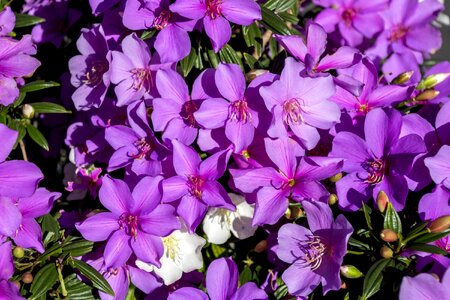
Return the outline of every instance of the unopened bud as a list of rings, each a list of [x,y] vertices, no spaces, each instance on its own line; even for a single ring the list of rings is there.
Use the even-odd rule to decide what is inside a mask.
[[[22,107],[22,114],[24,118],[28,119],[32,119],[34,116],[35,111],[33,107],[34,106],[32,106],[28,104],[24,104]]]
[[[433,99],[437,97],[440,93],[439,91],[433,89],[429,89],[427,90],[426,90],[417,95],[415,98],[416,101],[428,101]]]
[[[329,205],[333,205],[337,203],[338,201],[337,195],[335,194],[330,194],[329,199]]]
[[[447,79],[450,75],[450,73],[437,73],[439,74],[434,74],[429,76],[425,78],[420,82],[416,88],[416,89],[421,90],[426,89],[430,89],[441,83]]]
[[[386,209],[387,205],[389,201],[388,197],[384,191],[380,191],[377,196],[377,200],[376,201],[378,209],[383,213]]]
[[[340,271],[343,276],[347,278],[354,279],[364,276],[365,275],[354,266],[352,265],[343,265],[345,266],[341,266]]]
[[[291,217],[291,208],[290,210],[289,206],[285,212],[284,216],[286,217],[284,218],[290,219]]]
[[[246,80],[248,82],[252,81],[254,79],[259,76],[264,74],[268,72],[267,70],[259,69],[254,69],[245,74]]]
[[[27,272],[22,275],[22,282],[26,284],[32,283],[33,281],[33,275],[29,272]]]
[[[260,253],[264,252],[267,248],[268,242],[267,244],[267,240],[263,240],[261,241],[255,246],[254,250],[256,253]]]
[[[23,248],[18,246],[13,249],[13,256],[17,258],[22,258],[24,257],[24,253],[25,253]]]
[[[436,219],[432,222],[431,223],[428,228],[429,229],[431,233],[438,233],[443,231],[449,228],[450,226],[450,215],[445,215],[447,216],[442,216]]]
[[[384,258],[391,258],[393,257],[393,253],[392,249],[388,248],[390,247],[384,246],[382,247],[381,247],[380,251],[380,255]]]
[[[329,178],[330,181],[334,183],[338,181],[343,177],[342,173],[339,173]]]
[[[394,84],[403,84],[409,81],[414,73],[414,71],[409,71],[400,74],[395,78],[393,79],[391,83]]]
[[[397,233],[390,229],[383,229],[380,234],[380,238],[384,241],[389,242],[394,242],[398,240],[398,236]]]
[[[297,206],[293,206],[292,208],[291,206],[291,219],[296,219],[303,216],[303,212],[301,208]]]

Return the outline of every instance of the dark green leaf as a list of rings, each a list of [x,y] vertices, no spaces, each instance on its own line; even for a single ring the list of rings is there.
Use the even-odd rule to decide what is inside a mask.
[[[268,0],[263,6],[271,10],[275,10],[281,12],[285,11],[287,10],[293,6],[298,3],[298,0]]]
[[[297,24],[299,21],[298,17],[290,13],[286,12],[282,12],[278,14],[285,22],[294,23],[292,24]]]
[[[26,133],[26,128],[24,124],[15,120],[11,120],[11,118],[9,124],[8,122],[8,127],[16,131],[18,131],[18,137],[15,143],[14,148],[16,148],[19,142],[25,137]]]
[[[54,103],[46,102],[38,102],[36,103],[32,103],[30,104],[34,109],[36,113],[70,113],[72,112],[67,110],[62,106]]]
[[[22,92],[20,92],[19,96],[15,101],[13,105],[15,106],[13,107],[18,107],[23,101],[25,99],[26,93]]]
[[[66,243],[62,246],[62,249],[63,253],[69,253],[71,256],[76,257],[81,256],[88,253],[92,251],[93,247],[93,242],[85,240],[81,238],[80,238],[73,241]]]
[[[39,80],[27,84],[21,87],[20,90],[21,92],[25,93],[37,91],[49,88],[54,87],[60,86],[60,84],[56,82],[50,81]]]
[[[273,12],[264,6],[261,7],[262,15],[262,19],[261,23],[268,29],[274,32],[275,33],[286,35],[290,35],[291,33],[290,29],[287,26],[283,20]]]
[[[224,61],[228,63],[235,64],[239,65],[243,71],[244,69],[241,58],[240,58],[238,54],[231,46],[227,44],[220,50],[219,54],[221,61]]]
[[[33,295],[30,299],[36,299],[47,292],[53,285],[57,282],[58,276],[55,264],[48,264],[41,269],[36,275],[31,286],[30,290]]]
[[[412,236],[418,233],[424,229],[426,228],[429,223],[428,221],[423,221],[425,222],[420,223],[413,227],[406,238],[409,238],[407,237]]]
[[[19,28],[23,27],[32,26],[41,23],[45,21],[45,19],[38,17],[30,15],[24,14],[17,14],[16,12],[16,19],[15,28]]]
[[[386,229],[390,229],[399,234],[403,233],[402,232],[402,225],[401,220],[395,209],[389,201],[387,207],[384,219],[384,228]]]
[[[280,285],[274,293],[274,296],[277,300],[282,299],[288,294],[288,290],[287,286],[283,283],[284,284]]]
[[[355,239],[355,238],[350,237],[349,241],[349,245],[356,248],[364,250],[369,250],[370,248],[371,247],[367,244]]]
[[[242,285],[252,280],[253,274],[252,270],[248,267],[246,265],[242,271],[239,276],[239,281],[240,285]]]
[[[212,50],[207,50],[208,59],[210,63],[213,68],[216,68],[219,63],[219,58],[217,54]]]
[[[372,226],[371,217],[372,210],[368,205],[364,203],[363,206],[363,210],[367,225],[370,230],[373,230]]]
[[[257,59],[255,58],[251,55],[247,53],[244,53],[244,58],[247,65],[252,69],[253,69],[255,64],[257,63]]]
[[[60,236],[59,232],[60,228],[59,224],[52,215],[48,214],[42,217],[42,228],[43,232],[48,232],[53,234],[50,240],[51,241],[56,241],[58,240]]]
[[[144,31],[141,36],[140,38],[143,40],[145,40],[149,38],[153,37],[156,32],[156,30],[152,30],[148,31]]]
[[[195,65],[197,59],[198,59],[196,51],[194,48],[191,48],[190,54],[181,61],[180,64],[183,74],[184,77],[186,77],[190,72]]]
[[[88,278],[92,282],[95,287],[108,294],[114,296],[114,292],[109,284],[103,276],[98,271],[88,264],[82,261],[73,259],[70,264],[75,268],[80,271],[80,273]]]
[[[88,285],[82,282],[77,278],[76,274],[71,274],[64,279],[67,292],[68,292],[68,298],[71,300],[94,300],[95,298],[93,294],[92,288]]]
[[[53,245],[44,252],[39,259],[39,261],[46,261],[49,257],[54,256],[58,256],[62,253],[62,249],[60,244],[56,243]]]
[[[447,255],[449,253],[443,249],[433,245],[427,244],[413,244],[411,245],[406,248],[418,251],[430,253],[435,254]]]
[[[35,127],[33,125],[29,124],[27,124],[26,128],[29,136],[40,146],[44,149],[48,151],[49,151],[49,146],[47,141],[43,134]]]
[[[417,238],[412,240],[415,243],[429,243],[440,239],[450,234],[450,229],[447,229],[443,231],[438,233],[429,233],[422,235]]]
[[[373,264],[367,273],[364,281],[363,286],[362,299],[366,300],[375,294],[379,291],[383,280],[383,272],[387,266],[394,266],[394,261],[390,259],[381,259]]]

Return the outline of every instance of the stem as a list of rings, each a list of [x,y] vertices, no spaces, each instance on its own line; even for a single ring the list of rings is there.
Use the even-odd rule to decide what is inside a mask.
[[[65,286],[64,279],[63,280],[61,265],[58,264],[57,270],[58,274],[58,276],[61,286],[61,294],[65,297],[67,297],[68,293]]]
[[[359,251],[357,251],[347,250],[346,254],[361,255],[365,254],[363,253],[365,252]]]
[[[21,151],[22,151],[22,155],[24,160],[27,161],[28,161],[28,159],[26,151],[24,142],[21,140],[19,143]]]

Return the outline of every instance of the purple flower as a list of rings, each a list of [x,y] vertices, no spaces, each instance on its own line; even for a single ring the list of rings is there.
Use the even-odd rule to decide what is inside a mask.
[[[292,131],[293,135],[300,140],[301,144],[307,149],[311,149],[316,146],[320,138],[317,128],[322,129],[328,129],[338,122],[341,114],[338,106],[334,103],[328,100],[335,92],[335,86],[331,77],[304,78],[299,75],[305,69],[301,64],[297,62],[292,58],[287,58],[280,79],[275,81],[269,86],[261,88],[261,94],[268,110],[272,112],[273,118],[270,126],[268,130],[268,135],[273,138],[284,138],[289,135],[288,130]]]
[[[0,13],[0,36],[5,36],[9,34],[14,28],[16,19],[15,15],[12,10],[9,6],[6,6]]]
[[[403,86],[395,85],[379,86],[378,81],[378,72],[375,66],[368,58],[364,58],[361,62],[350,68],[341,72],[359,81],[363,84],[362,90],[360,94],[356,96],[345,89],[339,86],[336,87],[336,93],[330,98],[342,108],[347,110],[348,113],[354,117],[367,114],[371,110],[378,107],[386,107],[408,99],[411,95],[414,89],[412,86]]]
[[[201,105],[197,112],[194,113],[195,118],[200,125],[207,129],[213,129],[225,127],[225,135],[234,145],[234,152],[239,153],[247,148],[251,143],[253,139],[255,129],[258,125],[258,115],[255,110],[250,108],[246,98],[246,86],[244,74],[238,65],[220,63],[214,75],[217,88],[220,93],[225,99],[219,98],[206,99]]]
[[[186,18],[196,20],[202,20],[206,33],[210,39],[215,52],[217,52],[231,39],[231,29],[229,21],[241,25],[250,25],[256,20],[261,20],[261,10],[258,4],[251,0],[177,0],[174,4],[170,5],[170,10]]]
[[[359,46],[363,41],[364,37],[371,38],[383,29],[383,19],[379,16],[379,12],[386,10],[388,5],[389,0],[377,0],[373,1],[359,0],[314,0],[315,3],[326,8],[319,13],[315,20],[315,22],[323,26],[326,32],[331,33],[337,28],[345,42],[347,44],[353,47]]]
[[[342,209],[353,211],[359,209],[373,194],[374,200],[380,191],[384,191],[397,211],[404,208],[405,203],[408,192],[408,186],[405,176],[410,171],[413,160],[417,155],[426,151],[424,143],[420,136],[412,134],[399,138],[402,122],[402,114],[394,109],[385,110],[378,108],[369,112],[366,117],[364,126],[365,140],[353,133],[347,132],[341,132],[337,134],[333,142],[333,148],[329,156],[344,158],[343,172],[350,173],[336,183],[337,194],[339,201],[339,205]]]
[[[120,106],[128,105],[132,102],[143,99],[151,99],[157,95],[155,85],[155,76],[158,69],[166,68],[170,67],[170,64],[159,64],[157,56],[151,56],[148,45],[134,33],[124,38],[122,42],[122,52],[116,51],[112,51],[112,61],[111,82],[117,85],[115,88],[115,92],[118,99],[117,105]]]
[[[206,273],[206,287],[210,300],[239,300],[243,299],[252,300],[265,300],[269,298],[264,291],[257,287],[255,283],[251,282],[248,282],[238,288],[239,274],[236,263],[230,258],[220,258],[211,262]]]
[[[78,89],[73,93],[72,98],[77,110],[87,110],[93,107],[99,108],[104,99],[110,83],[110,67],[111,55],[108,49],[103,30],[101,26],[96,26],[90,30],[83,29],[80,37],[77,42],[77,47],[81,54],[73,57],[69,61],[69,69],[71,73],[71,84]]]
[[[19,95],[19,91],[15,79],[26,76],[31,76],[40,65],[40,63],[37,59],[30,56],[36,54],[36,48],[31,39],[31,35],[26,35],[19,41],[18,41],[8,37],[0,37],[0,105],[4,105],[6,106],[12,104]]]
[[[400,289],[399,298],[400,300],[419,299],[448,299],[450,292],[450,269],[448,269],[443,277],[441,282],[435,278],[432,274],[425,274],[427,273],[420,274],[414,277],[405,276],[402,281]]]
[[[204,93],[201,87],[201,82],[204,75],[200,75],[194,83],[191,97],[189,93],[188,87],[182,76],[172,70],[159,70],[156,75],[156,85],[161,98],[157,98],[153,99],[153,110],[151,118],[154,130],[164,132],[162,137],[165,141],[176,139],[184,144],[189,145],[195,141],[198,131],[198,125],[194,114],[197,110]]]
[[[307,26],[307,31],[305,40],[296,35],[285,36],[281,35],[275,35],[276,39],[286,50],[288,52],[305,65],[305,72],[310,76],[323,73],[333,69],[343,69],[351,66],[357,62],[360,58],[358,50],[348,47],[341,47],[333,54],[322,57],[326,49],[327,39],[327,34],[319,24],[313,23],[309,23]]]
[[[306,214],[310,229],[294,224],[286,224],[281,227],[278,233],[278,239],[279,247],[277,251],[277,256],[284,262],[291,264],[287,270],[282,274],[282,278],[288,287],[289,293],[298,296],[308,296],[321,282],[324,294],[331,290],[339,290],[341,285],[340,275],[340,268],[347,249],[347,244],[350,237],[353,232],[353,228],[344,216],[340,215],[334,220],[330,207],[325,203],[310,201],[301,201]]]
[[[169,9],[169,0],[128,0],[126,3],[123,18],[123,22],[126,27],[133,30],[153,28],[159,31],[156,37],[154,47],[160,55],[163,62],[177,62],[181,60],[189,54],[191,50],[191,44],[189,36],[187,32],[192,30],[195,24],[193,21],[182,17]]]
[[[440,148],[438,153],[433,157],[425,158],[425,165],[429,168],[431,177],[435,183],[439,184],[443,184],[447,189],[450,189],[450,167],[449,163],[450,159],[450,145],[445,145]]]
[[[91,7],[92,11],[94,15],[98,15],[98,14],[106,11],[109,9],[117,3],[121,1],[122,0],[89,0],[89,3]]]
[[[35,191],[38,183],[44,176],[37,166],[31,163],[21,160],[5,161],[12,149],[18,137],[18,132],[10,129],[4,125],[0,123],[0,142],[2,146],[0,149],[0,196],[11,197],[27,197],[32,195]]]
[[[289,198],[298,202],[303,199],[324,200],[329,194],[325,187],[318,181],[337,174],[342,166],[342,160],[323,157],[303,157],[300,161],[296,158],[304,153],[302,149],[292,140],[287,138],[274,140],[266,137],[265,142],[266,152],[274,164],[274,167],[267,167],[243,170],[229,170],[233,176],[235,187],[245,193],[251,193],[256,192],[256,204],[254,217],[252,223],[253,225],[272,224],[276,223],[288,208]]]
[[[105,133],[105,137],[108,142],[115,150],[109,161],[108,167],[108,171],[112,171],[126,166],[131,165],[131,171],[137,175],[146,175],[155,176],[161,173],[161,162],[166,155],[166,148],[157,140],[149,126],[147,119],[147,111],[144,102],[137,102],[128,107],[128,120],[131,126],[117,125],[106,128]]]
[[[65,176],[66,190],[72,193],[67,196],[67,200],[81,200],[85,198],[88,193],[94,199],[96,198],[98,190],[101,185],[101,181],[100,174],[102,173],[102,169],[98,168],[93,165],[83,166],[77,168],[72,164],[67,164],[64,169]]]
[[[161,196],[159,188],[162,177],[145,177],[137,184],[131,193],[126,183],[120,180],[105,176],[99,194],[100,201],[110,212],[98,213],[75,226],[81,233],[85,239],[96,242],[108,240],[104,252],[105,266],[116,268],[125,265],[130,257],[134,253],[138,259],[160,267],[160,259],[163,254],[164,248],[161,237],[167,236],[174,230],[180,227],[179,222],[175,216],[173,207],[165,204],[160,204]]]
[[[226,169],[230,152],[227,150],[218,152],[208,158],[202,162],[200,157],[195,150],[173,139],[173,158],[174,168],[177,176],[163,180],[163,202],[170,202],[181,199],[178,205],[177,210],[178,215],[185,221],[190,232],[194,232],[197,227],[205,215],[208,207],[215,207],[224,208],[234,211],[235,207],[224,188],[216,181],[222,176]]]
[[[14,262],[12,254],[12,247],[11,242],[3,242],[0,238],[0,299],[11,300],[21,300],[26,299],[20,296],[19,288],[12,282],[8,280],[13,276],[15,268],[14,267]]]
[[[11,197],[0,197],[0,205],[2,213],[2,217],[0,220],[0,235],[12,238],[16,245],[26,248],[33,248],[42,253],[44,252],[44,247],[42,241],[42,232],[40,227],[35,218],[40,217],[50,212],[54,202],[62,195],[59,193],[52,193],[43,188],[38,188],[34,194],[28,197],[21,198]]]

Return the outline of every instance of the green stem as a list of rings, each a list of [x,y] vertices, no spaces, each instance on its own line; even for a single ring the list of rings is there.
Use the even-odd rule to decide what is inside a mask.
[[[68,293],[65,286],[64,280],[62,274],[62,270],[60,265],[59,264],[57,268],[58,276],[61,286],[61,294],[65,297],[67,297]]]
[[[363,253],[365,252],[359,251],[357,251],[347,250],[346,254],[361,255],[365,254]]]

